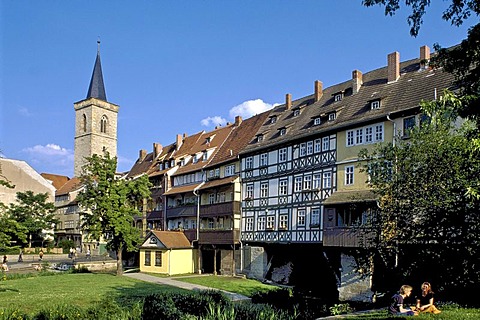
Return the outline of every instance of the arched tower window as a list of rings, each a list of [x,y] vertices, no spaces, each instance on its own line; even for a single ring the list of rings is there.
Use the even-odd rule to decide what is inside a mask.
[[[101,121],[101,133],[107,133],[107,118],[104,114],[104,116],[102,116]]]
[[[83,114],[83,120],[82,125],[84,133],[85,132],[87,131],[87,118],[85,114]]]

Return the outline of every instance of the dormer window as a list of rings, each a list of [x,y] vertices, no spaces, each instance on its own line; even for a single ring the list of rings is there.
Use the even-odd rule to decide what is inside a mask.
[[[168,169],[169,167],[169,162],[167,162],[169,161],[165,162],[165,169]]]
[[[293,110],[293,116],[296,117],[300,115],[300,110],[301,109],[297,108]]]
[[[334,94],[334,101],[337,102],[342,100],[343,98],[343,93],[341,92]]]
[[[263,141],[264,136],[262,135],[264,134],[259,134],[255,137],[257,138],[257,142],[259,142]]]
[[[319,117],[315,117],[314,120],[314,125],[320,125],[321,123],[321,118]]]
[[[198,162],[198,157],[196,153],[195,155],[193,155],[192,161],[194,164]]]
[[[175,161],[173,158],[171,161],[171,166],[174,167],[175,165]]]
[[[180,162],[181,167],[182,166],[185,166],[185,160],[183,157]]]
[[[380,109],[380,100],[373,100],[375,101],[371,101],[370,104],[371,110]]]
[[[207,161],[208,157],[208,155],[207,151],[204,151],[203,154],[203,161]]]
[[[163,166],[164,167],[162,162],[161,164],[160,162],[159,166],[159,170],[163,170]]]
[[[281,136],[285,135],[287,131],[285,127],[283,127],[279,129],[279,135]]]
[[[270,124],[272,124],[276,123],[277,119],[277,116],[271,116],[270,119]]]
[[[336,114],[337,113],[333,112],[329,114],[328,115],[328,120],[331,121],[335,120],[336,118]]]
[[[206,143],[209,144],[210,144],[214,137],[213,135],[211,136],[206,138]]]

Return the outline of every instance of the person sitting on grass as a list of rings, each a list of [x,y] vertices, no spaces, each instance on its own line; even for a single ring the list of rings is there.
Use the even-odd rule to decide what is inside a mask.
[[[429,313],[438,314],[442,312],[436,308],[434,304],[434,299],[433,297],[434,293],[431,288],[431,284],[428,282],[424,282],[421,286],[421,294],[417,297],[417,301],[416,310],[417,310],[421,313]]]
[[[390,314],[402,316],[413,316],[418,315],[418,312],[414,311],[413,310],[409,308],[404,306],[404,299],[410,296],[413,288],[411,286],[407,285],[402,285],[398,293],[394,295],[393,294],[391,305],[390,303],[389,312]]]

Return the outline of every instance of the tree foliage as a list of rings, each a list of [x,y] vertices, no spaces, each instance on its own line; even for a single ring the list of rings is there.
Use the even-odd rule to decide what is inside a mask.
[[[42,233],[53,236],[54,224],[58,222],[55,216],[55,208],[54,203],[48,201],[48,193],[43,193],[35,194],[30,190],[23,192],[17,192],[16,197],[17,201],[15,203],[11,203],[6,211],[6,218],[13,220],[16,222],[11,224],[11,231],[18,230],[12,234],[14,239],[21,242],[24,242],[24,235],[22,234],[22,230],[26,230],[29,246],[31,246],[33,240],[38,239],[43,241],[44,240]]]
[[[410,139],[377,146],[371,153],[363,149],[360,155],[366,162],[365,168],[371,176],[370,183],[373,189],[380,197],[379,205],[381,210],[372,222],[377,234],[373,244],[374,251],[380,256],[388,268],[395,268],[404,280],[408,278],[417,282],[430,281],[440,288],[455,290],[472,287],[480,282],[480,199],[478,191],[480,187],[480,150],[474,147],[469,138],[476,127],[467,122],[459,129],[454,127],[456,112],[461,101],[452,93],[446,92],[440,100],[422,104],[422,111],[431,119],[410,131]]]
[[[458,112],[462,117],[471,119],[475,121],[479,129],[480,127],[480,81],[480,24],[476,24],[469,29],[467,37],[458,45],[451,48],[442,48],[440,44],[435,44],[434,49],[439,53],[432,58],[431,65],[438,67],[443,67],[446,72],[452,73],[455,77],[457,86],[464,100],[462,107]],[[461,26],[470,16],[480,16],[480,1],[476,0],[467,0],[463,1],[451,0],[449,5],[442,14],[442,18],[446,21],[450,21],[453,26]],[[431,1],[429,0],[405,0],[405,6],[411,7],[411,13],[408,18],[408,23],[411,27],[410,32],[411,36],[417,36],[423,21],[423,17],[426,13]],[[400,7],[400,0],[363,0],[362,4],[367,7],[377,5],[381,5],[385,7],[385,15],[393,15]]]
[[[135,251],[140,240],[140,231],[134,227],[134,216],[142,214],[136,209],[142,198],[150,198],[150,183],[147,176],[142,176],[135,180],[116,179],[116,172],[117,160],[107,153],[103,156],[95,155],[86,159],[87,163],[84,167],[80,178],[84,188],[76,198],[82,210],[82,227],[87,233],[89,238],[97,241],[106,238],[108,248],[116,252],[117,258],[117,274],[122,274],[122,250]]]
[[[480,5],[478,0],[467,0],[465,1],[451,0],[449,7],[443,12],[442,19],[449,21],[455,26],[459,26],[473,14],[478,15],[480,12]],[[405,6],[411,8],[411,14],[408,16],[407,21],[410,27],[410,34],[413,36],[417,36],[419,32],[420,28],[423,23],[423,17],[426,13],[429,6],[430,6],[431,0],[405,0]],[[400,7],[400,0],[363,0],[362,4],[368,7],[376,5],[380,5],[385,7],[385,15],[393,16]]]

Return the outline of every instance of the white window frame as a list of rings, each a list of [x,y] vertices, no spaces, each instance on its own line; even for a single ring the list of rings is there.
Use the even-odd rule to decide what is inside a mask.
[[[260,189],[260,197],[262,198],[266,198],[268,197],[268,193],[269,187],[268,182],[263,182],[262,184],[261,182]]]
[[[306,149],[306,143],[301,143],[300,146],[300,157],[301,157],[305,156],[307,152]]]
[[[245,231],[253,231],[253,217],[247,217],[246,220]]]
[[[308,140],[306,149],[307,155],[309,155],[313,154],[313,141],[309,141]]]
[[[321,123],[321,118],[320,117],[316,117],[315,119],[314,117],[314,125],[320,125]]]
[[[323,189],[329,189],[331,188],[332,176],[332,172],[330,171],[326,171],[328,172],[323,172],[322,179],[322,185]]]
[[[279,154],[279,162],[286,162],[287,160],[287,148],[282,148],[278,150]]]
[[[286,180],[280,180],[279,183],[279,195],[287,195],[288,193],[288,180],[284,179]]]
[[[231,165],[229,165],[225,166],[224,171],[224,175],[225,177],[234,175],[235,173],[235,165],[233,164]]]
[[[301,209],[297,210],[297,225],[300,226],[305,226],[306,222],[306,210],[304,209]]]
[[[305,177],[304,175],[303,184],[303,190],[310,190],[312,185],[312,176],[308,175],[306,175]]]
[[[317,173],[315,174],[313,174],[313,189],[319,189],[321,186],[322,177],[321,174]]]
[[[384,123],[379,123],[381,124],[376,124],[346,131],[346,146],[348,147],[357,145],[361,145],[380,142],[384,142]]]
[[[257,225],[257,230],[261,231],[265,230],[265,216],[260,216],[259,218],[258,216]]]
[[[266,219],[266,229],[273,230],[275,227],[275,216],[273,215],[268,215]]]
[[[287,229],[288,227],[288,215],[284,214],[280,215],[279,216],[279,229]]]
[[[371,101],[370,107],[371,105],[371,110],[380,109],[380,101],[378,100],[374,100],[376,101]]]
[[[246,198],[248,198],[253,199],[254,195],[254,186],[253,184],[250,184],[246,185]]]
[[[303,180],[301,176],[298,176],[294,178],[294,191],[297,192],[302,191],[302,188]]]
[[[345,185],[353,185],[354,183],[354,166],[352,165],[350,166],[345,166]]]
[[[329,151],[330,149],[330,138],[328,137],[323,137],[322,140],[322,150],[325,151]]]
[[[245,169],[252,169],[253,167],[253,157],[249,156],[251,157],[247,157],[245,160]]]
[[[311,225],[320,225],[320,216],[321,212],[320,208],[312,208],[311,213],[311,222],[310,220]]]
[[[268,164],[268,153],[264,153],[260,155],[260,166],[267,166]]]
[[[314,152],[317,153],[321,152],[322,143],[322,139],[318,138],[319,139],[315,139],[314,144]]]

